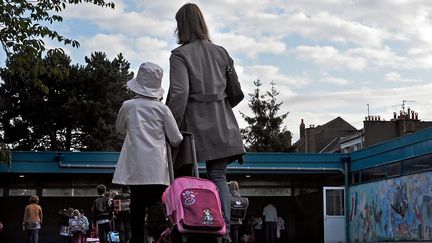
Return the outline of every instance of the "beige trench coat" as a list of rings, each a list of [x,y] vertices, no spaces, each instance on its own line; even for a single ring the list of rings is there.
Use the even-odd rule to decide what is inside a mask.
[[[222,99],[204,102],[196,101],[191,100],[191,96],[203,95],[209,97],[214,96],[225,97],[226,78],[225,76],[228,59],[227,53],[223,48],[208,41],[197,40],[193,42],[179,47],[173,50],[170,59],[170,87],[168,95],[167,104],[171,110],[180,130],[190,132],[196,137],[196,143],[197,157],[198,161],[205,161],[224,158],[244,154],[245,150],[237,122],[232,109],[227,99]]]

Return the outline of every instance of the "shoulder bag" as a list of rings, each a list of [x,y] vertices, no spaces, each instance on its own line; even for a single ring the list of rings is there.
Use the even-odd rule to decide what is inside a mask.
[[[227,95],[228,100],[232,108],[239,104],[244,98],[244,93],[242,92],[240,84],[238,80],[238,77],[235,71],[234,67],[234,63],[232,59],[229,55],[227,51],[224,49],[227,55],[228,63],[226,70],[226,76],[227,82],[225,92]]]

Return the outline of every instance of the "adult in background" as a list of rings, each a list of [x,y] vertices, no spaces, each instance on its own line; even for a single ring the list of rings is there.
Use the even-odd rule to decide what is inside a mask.
[[[240,159],[245,152],[239,128],[231,106],[226,98],[225,90],[227,82],[226,75],[227,68],[231,59],[224,48],[211,42],[205,20],[201,11],[197,5],[188,2],[180,8],[175,16],[177,24],[177,43],[181,45],[172,51],[170,58],[170,85],[167,102],[181,131],[186,131],[191,133],[195,136],[197,157],[197,161],[206,161],[207,177],[214,182],[218,187],[224,219],[227,227],[227,233],[224,238],[225,242],[229,240],[230,216],[230,195],[226,177],[227,164]],[[177,167],[179,162],[174,158]]]
[[[38,243],[39,241],[39,231],[40,231],[43,218],[42,208],[38,205],[39,201],[39,197],[36,195],[32,195],[29,200],[29,204],[25,207],[23,220],[22,224],[23,228],[27,233],[27,243]]]
[[[265,243],[275,243],[276,241],[276,234],[278,217],[276,208],[270,203],[265,206],[263,210],[264,222],[264,229]]]

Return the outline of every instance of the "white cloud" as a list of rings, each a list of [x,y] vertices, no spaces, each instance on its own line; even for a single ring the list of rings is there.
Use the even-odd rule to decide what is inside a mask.
[[[245,35],[240,35],[232,33],[217,33],[212,35],[214,43],[220,44],[227,47],[227,49],[241,53],[245,55],[250,58],[256,58],[260,54],[264,53],[271,54],[280,54],[286,52],[286,47],[285,43],[279,40],[272,38],[255,38]]]
[[[321,82],[330,84],[339,85],[346,85],[352,82],[348,80],[342,78],[332,77],[328,75],[324,75],[324,76],[321,80]]]
[[[294,49],[294,52],[299,58],[307,61],[311,61],[322,66],[330,68],[334,68],[343,67],[351,70],[360,71],[367,67],[367,60],[362,57],[357,57],[343,54],[337,49],[331,46],[326,46],[322,47],[318,46],[299,46]]]
[[[166,50],[167,43],[158,39],[149,37],[129,38],[123,35],[110,35],[98,34],[91,38],[86,39],[82,42],[88,53],[95,51],[101,51],[106,53],[108,57],[114,57],[121,52],[127,60],[132,61],[155,61],[160,62],[160,60],[164,60],[165,63],[168,63],[169,54]]]
[[[381,49],[361,48],[353,48],[343,51],[331,46],[299,46],[294,49],[294,52],[300,59],[314,62],[326,68],[344,68],[356,71],[363,71],[366,69],[375,69],[385,67],[396,68],[413,69],[412,65],[407,64],[408,60],[404,57],[396,54],[387,46]],[[432,66],[432,55],[425,58],[430,61]],[[417,62],[422,62],[422,59],[417,58]]]
[[[414,79],[402,78],[400,74],[396,72],[388,72],[390,73],[386,73],[385,76],[384,80],[386,81],[398,83],[417,83],[422,82],[422,80],[416,79]]]

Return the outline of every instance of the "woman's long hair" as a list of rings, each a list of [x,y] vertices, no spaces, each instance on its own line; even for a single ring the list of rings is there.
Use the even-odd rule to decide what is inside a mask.
[[[177,43],[183,45],[191,42],[197,39],[202,40],[206,40],[210,41],[208,30],[207,26],[202,13],[197,4],[187,3],[180,8],[176,14],[175,18],[177,22],[177,27],[176,31],[177,39]]]

